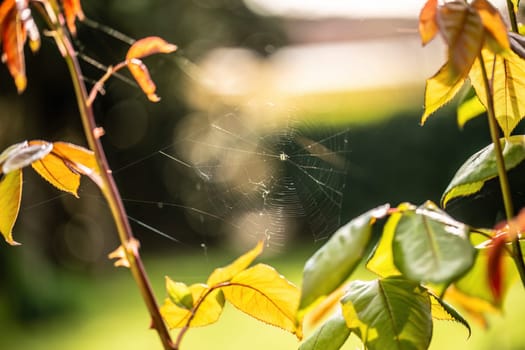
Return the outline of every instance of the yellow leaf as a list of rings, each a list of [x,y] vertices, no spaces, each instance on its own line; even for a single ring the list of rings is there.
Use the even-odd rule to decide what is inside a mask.
[[[80,184],[80,174],[87,176],[101,188],[102,182],[100,178],[100,172],[93,152],[82,147],[72,144],[64,142],[54,142],[52,152],[40,160],[32,163],[33,167],[38,174],[60,190],[70,193],[77,197],[77,191]],[[38,144],[44,141],[29,141],[30,145]]]
[[[428,0],[422,9],[420,13],[419,20],[419,31],[423,46],[424,45],[431,41],[435,36],[439,30],[437,22],[437,8],[438,4],[437,0]]]
[[[302,332],[296,318],[296,314],[300,298],[300,290],[294,285],[288,281],[270,266],[263,264],[259,264],[241,272],[234,276],[225,286],[221,288],[226,299],[240,310],[261,321],[281,328],[295,334],[300,339],[302,336]]]
[[[264,241],[259,241],[257,245],[251,250],[244,254],[229,265],[224,267],[215,269],[209,277],[207,283],[210,287],[221,283],[229,281],[236,275],[247,268],[257,257],[261,254],[264,247]]]
[[[484,40],[484,27],[480,15],[473,8],[463,1],[451,1],[439,7],[438,21],[440,29],[448,45],[448,61],[450,64],[450,79],[455,81],[458,76],[463,77],[467,75],[471,67],[481,50]]]
[[[430,115],[454,98],[463,85],[465,80],[465,77],[458,76],[454,81],[450,81],[451,74],[450,71],[450,64],[446,63],[435,75],[426,81],[425,96],[425,109],[421,120],[421,124],[424,124]]]
[[[53,151],[43,158],[33,162],[31,164],[34,170],[43,178],[58,189],[72,194],[76,197],[78,197],[77,191],[80,184],[80,175],[72,170],[62,158]],[[29,144],[34,145],[41,143],[43,141],[30,141]]]
[[[366,265],[366,268],[372,272],[382,277],[397,275],[401,275],[394,263],[394,259],[392,247],[395,231],[398,223],[402,216],[402,213],[393,213],[390,217],[384,227],[382,236],[376,249],[373,255]],[[412,206],[407,203],[403,203],[397,207],[401,211],[408,209]]]
[[[19,212],[22,190],[22,172],[20,168],[7,174],[0,180],[0,232],[4,237],[7,242],[11,245],[18,245],[20,244],[13,240],[12,234],[12,230]]]
[[[471,6],[476,9],[480,17],[485,28],[496,41],[499,45],[502,51],[510,50],[510,44],[506,25],[499,11],[490,3],[486,0],[476,0],[472,2]]]
[[[189,310],[185,308],[177,306],[170,298],[166,298],[164,304],[161,306],[160,311],[169,328],[172,329],[176,328],[205,326],[216,322],[220,316],[224,305],[224,297],[220,289],[213,289],[203,284],[195,284],[189,287],[193,298],[194,304],[193,308]]]
[[[525,61],[511,51],[504,57],[497,56],[488,49],[484,48],[482,52],[486,70],[493,78],[492,82],[494,98],[494,106],[496,118],[500,127],[503,131],[505,137],[509,137],[514,129],[525,114]],[[482,69],[479,60],[476,60],[469,75],[471,82],[475,89],[478,97],[485,107],[487,106],[487,98],[484,85]]]
[[[457,109],[457,120],[459,128],[463,128],[466,123],[471,120],[485,112],[486,110],[482,103],[480,101],[476,94],[467,99],[461,102]]]

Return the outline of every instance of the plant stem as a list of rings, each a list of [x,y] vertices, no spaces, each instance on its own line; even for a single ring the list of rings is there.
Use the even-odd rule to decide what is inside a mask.
[[[101,184],[101,190],[110,208],[118,233],[119,238],[126,255],[132,274],[145,302],[152,319],[152,327],[157,331],[165,350],[175,349],[169,333],[163,320],[140,256],[133,235],[122,200],[106,158],[104,150],[99,138],[100,137],[92,109],[88,102],[87,90],[82,79],[82,73],[75,52],[68,35],[61,25],[57,23],[54,28],[57,41],[61,49],[70,72],[79,108],[84,131],[89,148],[94,152],[100,170]]]
[[[509,183],[499,136],[499,130],[495,114],[492,85],[489,80],[484,60],[481,52],[478,57],[481,66],[483,79],[487,102],[487,110],[490,132],[495,154],[499,181],[507,220],[510,221],[514,216],[514,211],[511,192]],[[525,264],[522,253],[518,235],[512,242],[513,252],[512,250],[512,255],[523,285],[525,288]]]
[[[514,10],[514,5],[511,0],[508,0],[506,1],[508,13],[510,21],[512,31],[516,33],[518,33],[518,26],[517,21],[516,14]]]

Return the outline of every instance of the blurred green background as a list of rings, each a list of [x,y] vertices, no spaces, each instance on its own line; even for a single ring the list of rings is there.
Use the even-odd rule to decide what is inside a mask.
[[[104,73],[91,63],[113,65],[123,58],[129,45],[113,29],[135,39],[156,34],[180,47],[175,55],[151,57],[146,62],[163,101],[152,105],[126,76],[109,80],[94,106],[99,124],[107,131],[103,141],[143,252],[146,266],[160,301],[164,296],[164,275],[189,283],[204,281],[213,268],[227,263],[266,232],[234,221],[252,210],[250,194],[229,197],[236,185],[225,181],[213,186],[204,181],[216,172],[205,173],[206,168],[185,166],[195,150],[185,146],[200,144],[208,151],[225,146],[196,138],[190,126],[213,126],[232,116],[261,133],[245,134],[232,126],[229,142],[237,138],[244,142],[227,147],[236,148],[283,127],[291,119],[298,122],[302,134],[315,140],[321,133],[345,136],[331,144],[346,163],[344,176],[321,182],[344,192],[338,210],[324,210],[321,214],[330,218],[322,232],[312,232],[312,227],[296,225],[302,218],[297,211],[291,225],[276,228],[263,259],[299,285],[303,262],[323,243],[322,239],[337,228],[334,223],[342,223],[378,204],[410,201],[417,204],[428,199],[436,201],[458,167],[467,157],[488,143],[488,130],[482,117],[469,123],[462,131],[456,127],[454,105],[447,106],[422,127],[418,124],[423,105],[424,79],[435,72],[443,60],[443,47],[437,44],[423,50],[416,35],[418,6],[406,1],[406,13],[386,0],[374,8],[351,0],[346,11],[324,11],[330,4],[309,11],[264,9],[259,1],[219,0],[83,1],[89,23],[80,25],[76,42],[88,87]],[[128,270],[113,268],[106,255],[119,245],[105,204],[94,186],[83,182],[79,200],[58,192],[28,170],[25,175],[23,204],[14,234],[21,247],[2,246],[0,253],[0,349],[160,349],[156,335],[148,329],[149,319]],[[38,55],[27,54],[28,89],[19,97],[5,67],[0,70],[0,148],[28,139],[61,140],[84,144],[72,87],[65,66],[51,39],[46,38]],[[257,349],[296,349],[295,337],[250,319],[230,306],[217,325],[189,332],[182,348]],[[472,338],[458,325],[437,321],[432,349],[521,349],[525,343],[518,327],[524,320],[523,290],[515,286],[501,315],[493,316],[488,332],[474,326]],[[228,160],[219,169],[236,168]],[[373,278],[361,269],[356,277]],[[347,349],[359,348],[356,342],[349,342]],[[255,157],[257,151],[247,150],[247,155]],[[244,176],[242,185],[253,181]]]

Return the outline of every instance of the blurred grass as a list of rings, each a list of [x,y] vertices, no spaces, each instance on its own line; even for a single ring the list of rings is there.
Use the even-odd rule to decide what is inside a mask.
[[[62,350],[121,349],[161,349],[156,333],[148,329],[149,321],[145,308],[127,270],[110,268],[108,261],[107,270],[101,275],[80,278],[63,276],[62,288],[68,288],[68,295],[75,294],[71,310],[64,315],[25,325],[13,323],[2,311],[9,300],[0,300],[0,349]],[[228,306],[218,323],[208,327],[190,330],[182,344],[184,349],[269,349],[297,349],[298,343],[294,336],[274,327],[263,324],[241,313],[232,306]],[[492,328],[485,332],[474,324],[471,339],[464,327],[447,321],[436,321],[431,349],[522,349],[525,342],[521,327],[525,319],[525,293],[517,282],[506,301],[504,315],[491,317]],[[165,294],[163,290],[164,275],[189,283],[204,281],[213,268],[226,264],[232,259],[233,255],[213,248],[208,255],[202,252],[191,255],[176,253],[174,257],[152,257],[144,259],[160,303]],[[297,247],[278,257],[261,259],[276,267],[284,275],[296,283],[300,283],[302,266],[314,248],[311,244],[308,248]],[[360,348],[353,336],[343,349]],[[370,278],[369,274],[362,270],[357,272],[355,278]]]

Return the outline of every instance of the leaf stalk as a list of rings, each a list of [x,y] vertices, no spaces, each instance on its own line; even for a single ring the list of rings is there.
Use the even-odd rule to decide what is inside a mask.
[[[493,88],[488,76],[487,71],[483,57],[484,56],[480,53],[478,57],[481,67],[485,92],[487,99],[487,113],[491,138],[494,148],[498,173],[498,177],[507,221],[510,221],[514,216],[514,210],[508,176],[504,160],[497,121],[495,114],[493,95]],[[512,256],[524,287],[525,287],[525,265],[520,244],[519,237],[516,237],[512,243]]]

